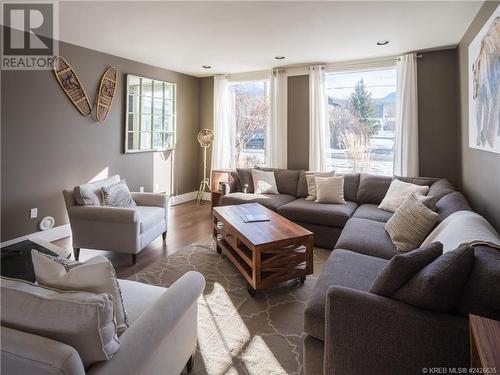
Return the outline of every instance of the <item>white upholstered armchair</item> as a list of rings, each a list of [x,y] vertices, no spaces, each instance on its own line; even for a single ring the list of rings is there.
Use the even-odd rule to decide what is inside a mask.
[[[76,260],[78,259],[81,248],[111,251],[131,254],[133,263],[135,264],[137,254],[153,240],[160,235],[166,238],[168,218],[168,195],[153,193],[140,193],[132,192],[131,194],[137,206],[129,208],[113,207],[104,206],[100,190],[102,186],[107,186],[119,182],[121,177],[116,175],[106,179],[78,186],[71,190],[64,190],[63,192],[71,228],[74,254]]]

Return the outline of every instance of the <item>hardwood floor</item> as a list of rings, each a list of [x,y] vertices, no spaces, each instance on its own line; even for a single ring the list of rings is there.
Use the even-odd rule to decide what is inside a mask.
[[[196,206],[195,201],[185,203],[170,207],[167,237],[165,242],[162,241],[161,235],[137,255],[137,263],[132,265],[130,254],[124,254],[102,251],[81,249],[80,256],[80,261],[84,261],[93,257],[99,254],[108,257],[115,267],[118,277],[123,278],[128,277],[149,266],[159,259],[166,257],[182,249],[188,245],[196,241],[210,239],[212,227],[211,218],[211,207],[210,203],[204,202],[201,206]],[[70,236],[69,237],[52,242],[62,248],[72,249],[72,241]]]

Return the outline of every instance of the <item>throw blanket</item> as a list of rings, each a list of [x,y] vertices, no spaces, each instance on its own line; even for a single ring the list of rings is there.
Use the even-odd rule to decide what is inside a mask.
[[[443,245],[443,252],[451,251],[459,247],[460,245],[467,244],[471,246],[478,245],[485,245],[500,249],[500,236],[491,225],[481,216],[474,212],[465,210],[453,213],[437,226],[428,236],[424,241],[421,246],[429,244],[433,242],[441,242]]]

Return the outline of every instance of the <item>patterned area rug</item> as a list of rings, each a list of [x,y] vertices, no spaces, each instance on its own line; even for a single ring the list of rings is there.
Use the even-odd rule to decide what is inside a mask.
[[[307,277],[306,284],[302,285],[297,281],[291,281],[274,288],[258,291],[253,298],[248,295],[245,281],[226,256],[217,254],[212,241],[194,243],[180,251],[134,275],[130,279],[154,285],[167,287],[189,270],[194,270],[203,274],[206,280],[206,287],[199,304],[198,333],[198,345],[193,373],[217,375],[228,374],[294,374],[298,375],[303,373],[302,359],[303,323],[303,310],[330,251],[319,249],[314,249],[314,274]]]

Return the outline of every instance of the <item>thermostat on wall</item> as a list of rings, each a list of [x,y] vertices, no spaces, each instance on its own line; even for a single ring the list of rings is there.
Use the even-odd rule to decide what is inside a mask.
[[[50,229],[54,226],[55,222],[55,220],[54,218],[50,216],[46,216],[40,221],[39,225],[39,229],[43,231],[46,230]]]

